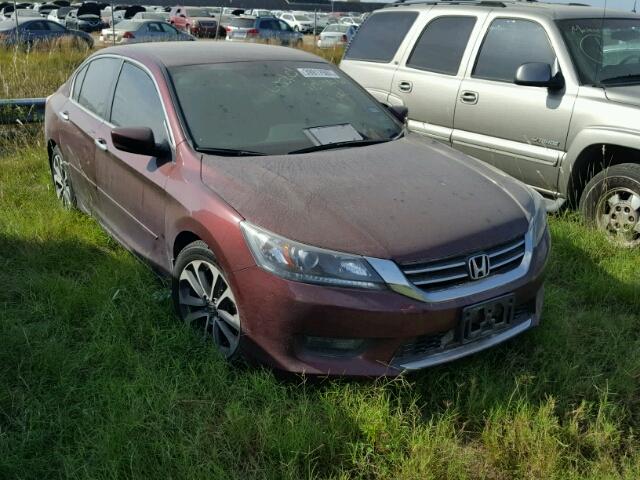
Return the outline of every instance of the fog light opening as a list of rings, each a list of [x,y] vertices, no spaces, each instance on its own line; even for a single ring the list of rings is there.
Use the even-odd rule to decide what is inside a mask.
[[[355,356],[360,352],[365,344],[365,339],[341,338],[309,336],[304,336],[303,341],[304,349],[320,355],[327,356]]]

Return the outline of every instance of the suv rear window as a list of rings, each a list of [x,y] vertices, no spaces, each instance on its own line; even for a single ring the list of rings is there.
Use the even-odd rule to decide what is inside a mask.
[[[255,21],[254,19],[240,18],[233,18],[231,21],[230,25],[234,27],[243,28],[253,28]]]
[[[407,62],[407,66],[418,69],[450,75],[456,75],[470,36],[476,22],[476,17],[455,17],[440,17],[433,20],[426,26],[417,42]]]
[[[418,12],[385,12],[371,15],[360,28],[345,54],[344,59],[389,63],[392,59],[418,15]]]
[[[476,61],[472,77],[513,83],[516,71],[521,64],[531,62],[539,62],[553,65],[555,61],[555,54],[549,42],[546,32],[540,24],[527,20],[502,18],[493,21],[486,35]]]

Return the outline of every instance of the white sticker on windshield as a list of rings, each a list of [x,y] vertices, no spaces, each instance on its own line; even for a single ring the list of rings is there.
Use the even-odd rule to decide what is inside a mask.
[[[303,77],[310,78],[327,78],[338,79],[340,78],[338,74],[332,70],[328,69],[304,68],[299,68],[297,69]]]

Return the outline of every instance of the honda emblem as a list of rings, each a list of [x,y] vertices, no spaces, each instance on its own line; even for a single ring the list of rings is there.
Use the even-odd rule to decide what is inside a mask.
[[[487,254],[483,254],[472,257],[468,259],[467,264],[469,275],[472,280],[478,280],[484,278],[488,276],[490,272],[490,260]]]

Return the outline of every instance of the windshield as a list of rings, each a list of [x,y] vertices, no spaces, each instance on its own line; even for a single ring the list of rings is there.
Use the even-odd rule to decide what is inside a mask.
[[[344,25],[334,24],[335,25],[330,25],[326,27],[324,31],[327,32],[335,32],[346,33],[350,27],[348,25]]]
[[[583,84],[598,85],[634,83],[640,83],[640,19],[629,18],[629,19],[599,18],[595,19],[575,19],[558,21],[559,26],[570,53],[580,75],[580,79]]]
[[[308,17],[303,15],[294,15],[295,20],[301,22],[309,22],[312,20]]]
[[[115,25],[115,29],[119,31],[135,31],[139,29],[144,23],[134,21],[130,20],[124,20]],[[111,30],[111,27],[110,29],[107,30]]]
[[[189,17],[208,17],[210,16],[208,12],[202,9],[193,8],[189,8],[185,10],[187,11],[186,12]]]
[[[303,62],[266,61],[262,62],[243,62],[171,67],[170,73],[186,123],[195,147],[199,149],[237,149],[277,155],[329,143],[338,143],[347,134],[358,140],[386,141],[400,135],[403,127],[360,87],[334,67],[323,63]]]

